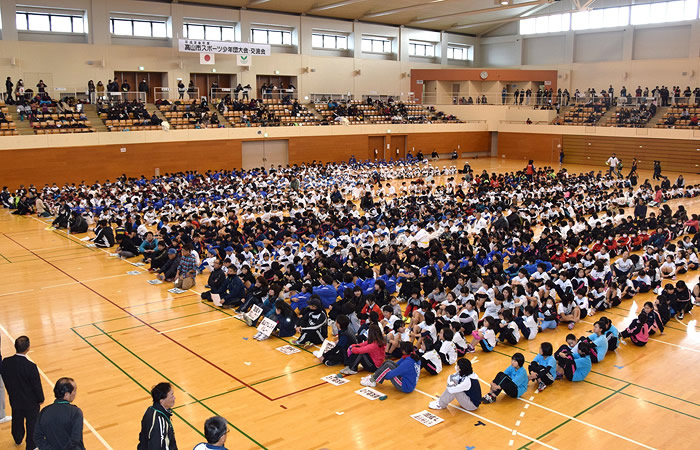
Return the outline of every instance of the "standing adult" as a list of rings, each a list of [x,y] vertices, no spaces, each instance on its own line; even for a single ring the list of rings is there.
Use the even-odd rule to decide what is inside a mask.
[[[619,163],[619,159],[617,158],[615,153],[613,153],[606,162],[606,163],[609,167],[609,175],[613,176]]]
[[[39,450],[67,449],[77,450],[85,449],[83,442],[83,414],[80,408],[72,404],[77,394],[77,386],[73,378],[63,377],[57,381],[53,390],[55,398],[55,402],[43,409],[39,415],[34,434],[34,440]]]
[[[12,413],[12,424],[11,431],[15,442],[18,446],[24,440],[26,428],[26,449],[32,450],[36,448],[34,440],[34,429],[41,405],[44,401],[44,395],[37,366],[27,358],[27,354],[30,348],[30,339],[26,336],[19,336],[14,343],[16,354],[3,360],[2,367],[2,377],[8,392]]]
[[[8,76],[6,80],[6,100],[4,100],[8,103],[11,103],[14,84],[11,80],[11,77]]]
[[[151,393],[153,404],[146,411],[142,419],[137,450],[177,450],[177,445],[171,420],[172,412],[171,410],[175,402],[175,396],[171,384],[167,382],[161,382],[152,388]]]

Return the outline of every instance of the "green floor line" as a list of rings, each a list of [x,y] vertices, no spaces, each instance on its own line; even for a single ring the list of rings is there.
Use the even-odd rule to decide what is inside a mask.
[[[0,257],[2,258],[9,263],[11,263],[11,261],[3,255],[0,252]]]
[[[108,357],[85,338],[76,331],[75,329],[71,328],[71,332],[72,331],[94,350],[104,358],[110,363],[117,369],[125,375],[138,386],[150,395],[150,390],[148,389],[140,383],[126,371]],[[205,437],[203,433],[196,427],[189,422],[176,412],[172,411],[174,415],[179,418],[186,424],[201,436]]]
[[[608,312],[617,316],[626,318],[629,317],[629,314],[621,314],[614,312],[610,310],[605,310],[607,311],[602,311],[601,314],[603,315],[607,312]],[[676,330],[678,331],[687,333],[687,330],[682,328],[678,328],[667,324],[668,325],[664,325],[665,328]],[[617,308],[623,310],[621,311],[626,311],[626,310],[622,308],[616,307]],[[670,320],[668,323],[672,323]]]
[[[213,311],[202,311],[200,312],[194,313],[182,316],[175,317],[161,320],[148,323],[152,325],[166,322],[181,319],[198,315],[207,314],[211,313]],[[139,328],[146,327],[145,323],[140,325],[137,325],[130,327],[114,330],[109,331],[109,333],[115,333],[129,330]]]
[[[560,428],[572,421],[573,419],[578,417],[612,397],[631,385],[629,382],[628,384],[616,390],[600,400],[576,414],[570,419],[568,419],[547,431],[541,435],[534,438],[538,441]],[[517,450],[522,450],[528,448],[529,444],[530,445],[536,442],[535,441],[531,441],[521,447]]]
[[[118,317],[95,322],[75,326],[72,328],[80,328],[89,326],[93,326],[95,324],[99,324],[106,323],[119,320],[131,319],[135,316],[139,316],[153,313],[158,312],[169,310],[201,303],[202,302],[199,301],[176,306],[149,311],[141,313],[123,316]]]
[[[323,365],[324,364],[319,363],[312,366],[307,367],[293,371],[287,374],[284,374],[273,377],[255,382],[250,384],[250,386],[255,386],[287,376],[293,374]],[[237,388],[226,391],[222,393],[216,394],[212,396],[201,399],[201,401],[205,401],[223,396],[246,388],[246,386],[242,386]],[[191,405],[192,404],[196,404],[196,402],[191,402],[186,404],[180,405],[174,408],[178,408]]]
[[[671,398],[700,407],[700,404],[665,393],[630,381],[618,378],[599,372],[591,370],[590,374],[591,373],[609,378],[624,383],[629,383],[634,386]],[[536,353],[520,347],[514,346],[510,346],[510,347],[518,349],[528,353],[534,354],[538,354]],[[596,384],[592,383],[588,382],[591,384]]]
[[[700,418],[676,409],[653,402],[630,394],[625,393],[621,393],[621,394],[635,399],[644,402],[675,412],[679,414],[694,418],[700,420]],[[615,391],[614,389],[606,386],[601,385],[597,383],[584,379],[583,382],[587,384],[593,385],[609,391]],[[650,389],[639,386],[634,383],[622,380],[618,380],[627,384],[645,389],[650,390]],[[513,356],[501,352],[494,349],[493,353],[497,353],[510,358]],[[671,398],[676,398],[670,395],[658,392],[659,394],[664,395]],[[596,373],[595,371],[590,373]]]
[[[234,314],[232,314],[225,310],[217,308],[207,302],[203,302],[204,304],[208,306],[214,310],[220,311],[222,313],[228,316],[234,316]],[[271,337],[275,338],[284,342],[290,345],[294,345],[288,340],[284,338],[277,336],[271,335]],[[297,348],[308,353],[313,354],[313,352],[302,346],[297,346]],[[242,319],[236,318],[239,322],[245,323]]]
[[[642,399],[633,395],[622,392],[619,394],[629,397],[639,400],[640,400],[658,407],[689,417],[700,421],[700,417],[695,416],[688,413],[682,412],[658,403],[648,400]]]
[[[96,325],[94,326],[112,341],[118,345],[149,368],[169,382],[174,386],[184,392],[199,404],[214,415],[220,415],[215,411],[181,387],[176,383],[132,351],[116,339]],[[227,418],[227,423],[252,442],[259,446],[261,448],[266,450],[266,447],[265,447],[232,423]]]

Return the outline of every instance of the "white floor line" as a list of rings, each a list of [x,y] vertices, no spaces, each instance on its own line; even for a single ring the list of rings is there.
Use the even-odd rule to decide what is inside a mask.
[[[680,345],[667,342],[652,338],[649,338],[650,341],[653,341],[672,346],[686,350],[698,353],[700,353],[700,350],[687,347]]]
[[[641,447],[649,449],[654,450],[655,448],[626,437],[616,433],[597,426],[560,412],[539,404],[530,401],[522,398],[518,398],[518,400],[542,409],[552,413],[566,418],[569,420],[576,422],[603,432],[619,438]],[[490,387],[490,383],[480,379],[481,382]]]
[[[228,316],[226,317],[209,321],[190,325],[162,331],[159,331],[158,334],[164,334],[180,330],[186,329],[203,325],[216,322],[233,319],[236,317],[234,316]]]
[[[29,289],[27,290],[17,291],[6,293],[0,294],[0,297],[5,296],[17,294],[29,292],[33,291],[35,289]]]
[[[89,422],[84,417],[84,424],[88,429],[98,440],[105,448],[109,450],[113,450],[113,449]],[[41,376],[50,386],[54,386],[55,384],[37,365],[38,371]],[[14,342],[15,340],[1,324],[0,329],[10,340],[10,341]]]
[[[470,411],[465,410],[459,406],[453,404],[449,404],[448,406],[456,409],[471,415],[477,418],[483,422],[489,423],[502,429],[515,434],[550,449],[557,449],[557,448],[524,434],[510,428],[492,420],[486,418],[480,415]],[[436,397],[418,389],[414,391],[432,399],[436,399]]]
[[[686,350],[698,353],[700,353],[700,350],[668,342],[653,338],[649,337],[649,340],[672,346]],[[580,322],[585,323],[587,323],[593,325],[594,323],[581,320]],[[687,325],[681,322],[678,323],[680,323],[687,327]]]
[[[78,281],[74,281],[60,284],[41,287],[42,290],[47,289],[72,285],[102,280],[120,277],[129,276],[129,274],[119,274],[115,275],[90,279]]]

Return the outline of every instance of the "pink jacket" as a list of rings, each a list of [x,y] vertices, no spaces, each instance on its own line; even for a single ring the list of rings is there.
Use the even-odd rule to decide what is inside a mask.
[[[369,344],[367,342],[363,342],[363,343],[352,345],[349,351],[354,354],[362,354],[364,353],[369,354],[374,364],[378,367],[384,362],[385,356],[385,346],[379,346],[376,342]]]

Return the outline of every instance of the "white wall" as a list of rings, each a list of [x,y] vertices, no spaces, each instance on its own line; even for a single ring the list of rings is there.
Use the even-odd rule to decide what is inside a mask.
[[[40,77],[52,87],[79,88],[84,90],[88,80],[101,80],[105,83],[114,76],[114,71],[136,71],[142,66],[146,71],[167,72],[168,86],[175,86],[178,78],[188,79],[190,73],[205,73],[215,69],[218,74],[235,74],[239,83],[255,85],[257,74],[298,76],[298,87],[301,97],[314,93],[354,93],[409,94],[411,69],[473,66],[473,61],[448,61],[446,55],[447,43],[478,46],[478,39],[470,36],[384,25],[287,14],[173,3],[160,3],[131,0],[112,2],[105,0],[23,0],[21,5],[44,6],[51,2],[54,8],[68,8],[85,12],[89,31],[84,35],[71,35],[52,33],[17,32],[14,18],[17,8],[16,0],[0,0],[0,15],[2,19],[2,38],[0,42],[0,73],[16,80],[22,78],[27,86],[34,86]],[[289,28],[293,33],[292,46],[272,46],[272,56],[252,56],[252,66],[249,71],[238,67],[233,56],[216,55],[216,65],[199,65],[199,54],[178,52],[178,39],[182,37],[182,24],[190,19],[195,22],[235,26],[237,41],[249,42],[251,26],[257,24]],[[135,38],[110,36],[109,19],[113,13],[166,17],[170,34],[168,38]],[[349,38],[349,49],[345,51],[312,49],[311,33],[317,29],[346,34]],[[366,35],[383,36],[392,40],[392,53],[387,55],[361,53],[361,38]],[[411,39],[436,43],[436,56],[432,58],[408,57],[408,45]],[[16,65],[10,65],[11,58],[15,58]]]
[[[518,31],[517,26],[510,24],[498,28],[488,35],[481,38],[479,65],[486,67],[498,67],[559,70],[558,86],[563,88],[584,90],[592,86],[598,89],[612,84],[618,92],[622,85],[647,87],[651,89],[657,85],[677,85],[694,87],[700,85],[700,20],[675,23],[625,27],[606,29],[521,36],[516,34],[504,35],[504,31]],[[554,4],[546,10],[547,14],[565,11],[565,5]],[[617,1],[612,0],[596,7],[615,6]]]

